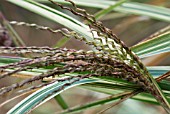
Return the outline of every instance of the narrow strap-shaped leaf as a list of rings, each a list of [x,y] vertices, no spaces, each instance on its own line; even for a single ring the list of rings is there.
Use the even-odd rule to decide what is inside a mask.
[[[73,87],[83,84],[96,82],[96,80],[88,79],[83,79],[81,80],[76,82],[70,85],[69,85],[63,87],[64,83],[65,84],[69,82],[69,81],[59,82],[56,82],[45,87],[41,89],[30,95],[23,100],[15,106],[10,110],[9,110],[7,114],[22,114],[32,110],[34,108],[38,106],[36,105],[40,105],[44,103],[49,100],[55,96],[59,94],[65,90],[66,90]],[[74,81],[76,79],[74,79],[70,80],[70,81]],[[64,88],[60,89],[58,88],[61,88],[62,87]],[[56,92],[54,91],[59,90]],[[49,97],[47,96],[50,95]],[[52,94],[53,93],[55,94]]]
[[[58,95],[54,97],[54,98],[63,109],[68,109],[69,108],[62,96],[59,94]]]
[[[54,47],[61,47],[65,45],[70,39],[66,37],[64,37],[56,43]]]
[[[65,114],[76,113],[84,110],[87,109],[99,106],[110,103],[114,102],[116,100],[123,98],[125,96],[130,94],[132,92],[124,92],[122,93],[113,95],[99,100],[89,103],[88,103],[84,105],[80,105],[72,108],[63,112],[61,112],[61,114]]]
[[[136,45],[131,48],[140,58],[148,57],[153,55],[162,53],[166,52],[170,52],[170,32],[166,32],[166,33],[160,35],[149,40],[143,41],[143,42]]]
[[[98,20],[99,19],[110,12],[115,8],[119,6],[128,0],[121,0],[119,1],[115,4],[112,5],[107,8],[100,11],[95,14],[95,18]]]
[[[94,86],[90,86],[86,85],[88,86],[83,86],[83,88],[91,90],[98,92],[99,92],[111,95],[120,93],[121,92],[123,91],[116,89],[112,88],[111,90],[111,86],[109,90],[109,88],[105,88],[103,84],[103,87]],[[135,96],[131,98],[134,99],[141,101],[148,102],[148,103],[157,104],[158,105],[159,104],[152,95],[151,95],[147,93],[141,93]],[[168,101],[170,101],[170,99],[168,96]]]
[[[42,4],[40,4],[31,0],[18,0],[18,2],[17,2],[14,0],[7,0],[10,2],[24,8],[40,15],[48,19],[61,24],[75,31],[76,31],[85,37],[86,37],[86,39],[90,41],[92,40],[92,36],[90,32],[88,32],[88,27],[84,24],[76,20],[70,16],[67,15],[61,12],[49,7]]]
[[[140,3],[130,2],[128,3],[124,3],[120,6],[113,9],[114,10],[119,12],[135,14],[140,15],[145,15],[150,17],[153,18],[165,21],[170,22],[170,9],[157,6],[149,5]],[[111,5],[116,4],[116,1],[104,0],[74,0],[75,4],[83,6],[96,8],[100,8],[104,9],[110,6]],[[69,3],[63,0],[54,0],[54,1],[62,3]],[[35,0],[37,1],[46,3],[50,1],[47,0]]]
[[[16,46],[26,46],[26,45],[20,37],[9,23],[7,20],[4,20],[3,22],[6,28],[9,32],[10,35]]]
[[[170,66],[148,66],[147,68],[152,76],[156,77],[161,75],[169,71],[170,71]]]

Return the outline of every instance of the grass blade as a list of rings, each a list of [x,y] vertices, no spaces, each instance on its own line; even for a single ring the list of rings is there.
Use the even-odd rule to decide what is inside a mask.
[[[26,46],[26,45],[20,37],[9,23],[7,20],[3,20],[3,23],[8,31],[9,31],[9,33],[13,41],[16,46]]]
[[[147,57],[158,54],[166,52],[169,52],[170,50],[170,32],[166,32],[166,33],[160,35],[149,40],[147,40],[132,47],[131,49],[141,58]]]
[[[70,38],[65,37],[63,38],[57,42],[55,46],[53,47],[61,47],[65,45],[70,39]]]
[[[62,108],[63,109],[68,109],[69,108],[67,104],[61,95],[60,94],[54,97],[54,98]]]
[[[26,9],[33,12],[38,14],[48,19],[63,25],[79,33],[84,36],[87,40],[91,41],[92,40],[92,36],[90,32],[88,32],[88,27],[84,24],[69,16],[52,8],[49,7],[42,4],[40,4],[31,0],[19,0],[19,2],[17,2],[14,0],[7,0],[10,2]]]
[[[116,100],[123,98],[125,96],[130,94],[132,92],[125,92],[118,94],[107,97],[93,102],[78,106],[71,108],[70,109],[63,112],[61,113],[64,114],[76,113],[84,110],[87,109],[95,107],[104,105],[109,103],[109,104],[115,101]]]
[[[95,14],[95,18],[98,20],[104,16],[105,15],[112,11],[113,9],[119,6],[127,1],[128,0],[121,0],[119,1],[115,4],[112,5],[107,8],[100,11]]]
[[[70,85],[65,86],[62,90],[61,88],[58,92],[54,92],[57,90],[61,87],[63,87],[64,84],[68,83],[68,81],[60,82],[56,82],[45,87],[35,92],[27,97],[18,104],[11,109],[9,110],[7,114],[16,114],[25,113],[30,111],[34,108],[44,103],[49,100],[55,96],[59,94],[65,90],[66,90],[73,87],[83,84],[96,82],[96,80],[88,79],[85,79],[78,81]],[[73,79],[69,81],[73,81],[76,79]],[[53,93],[55,94],[52,94]],[[51,94],[53,95],[50,95]],[[49,95],[51,96],[48,96]]]
[[[83,86],[83,88],[94,91],[107,94],[110,95],[117,94],[123,92],[123,91],[115,89],[114,88],[110,89],[103,87],[105,88],[96,86],[95,87],[91,86]],[[131,98],[133,99],[141,101],[150,103],[154,104],[159,105],[159,104],[152,95],[151,95],[147,93],[141,93]],[[168,97],[168,101],[170,101],[170,98]],[[165,95],[169,96],[169,94],[167,94]]]
[[[112,10],[125,13],[127,13],[141,15],[149,16],[149,17],[160,20],[170,22],[170,9],[157,6],[150,5],[139,3],[131,2],[127,2],[129,3],[124,3],[120,6],[117,7]],[[99,8],[103,9],[107,8],[111,5],[116,4],[116,1],[104,0],[105,1],[101,0],[74,0],[74,4],[75,3],[78,5],[88,7]],[[69,3],[63,0],[54,0],[54,1],[62,3],[64,3],[68,4]],[[49,1],[47,0],[36,0],[36,1],[44,3],[49,3]]]

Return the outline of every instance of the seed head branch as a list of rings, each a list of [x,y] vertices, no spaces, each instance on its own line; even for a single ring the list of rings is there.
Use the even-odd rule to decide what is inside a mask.
[[[14,84],[8,87],[6,87],[0,90],[0,95],[2,95],[13,90],[21,87],[25,85],[35,81],[42,80],[44,78],[50,77],[53,76],[62,74],[71,72],[80,71],[86,70],[86,68],[84,67],[82,68],[83,65],[76,65],[71,64],[67,65],[63,68],[55,68],[45,73],[43,73],[37,76],[33,77],[29,79],[27,79],[19,83]]]
[[[114,49],[118,49],[121,53],[117,53],[120,54],[122,53],[122,56],[125,52],[126,55],[123,60],[124,60],[124,62],[134,68],[139,72],[141,73],[140,77],[142,77],[138,82],[140,85],[140,82],[143,88],[144,89],[148,91],[162,104],[166,111],[170,113],[170,106],[167,100],[164,96],[161,90],[158,89],[158,85],[157,85],[155,80],[153,79],[149,73],[146,68],[135,54],[119,39],[112,33],[112,31],[104,26],[103,25],[101,22],[95,20],[95,19],[88,15],[84,13],[80,12],[80,10],[75,7],[75,5],[72,1],[71,4],[73,5],[74,9],[67,7],[55,2],[52,1],[54,0],[48,0],[50,1],[54,4],[58,5],[58,6],[71,12],[76,15],[81,17],[90,22],[90,25],[94,27],[99,30],[100,30],[100,32],[106,35],[107,41],[109,40],[113,43],[117,43],[116,44],[118,48],[119,46],[120,50],[117,48],[112,47],[115,45],[109,45]],[[104,40],[103,39],[102,37],[100,41]],[[113,38],[113,40],[110,40],[110,38]],[[66,0],[69,1],[70,3],[70,0]],[[96,43],[95,41],[94,44]],[[106,42],[109,43],[111,42]],[[102,43],[101,41],[100,43]],[[122,52],[123,50],[124,52]],[[144,83],[144,87],[143,85]]]

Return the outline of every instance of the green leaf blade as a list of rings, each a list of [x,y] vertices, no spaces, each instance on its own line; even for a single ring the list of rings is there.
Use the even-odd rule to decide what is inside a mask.
[[[170,22],[170,9],[158,6],[149,5],[145,4],[132,2],[127,2],[129,3],[124,3],[121,5],[113,9],[114,11],[118,11],[118,12],[134,14],[139,15],[143,15],[156,19],[168,22]],[[88,7],[99,8],[105,9],[109,7],[111,5],[117,4],[116,3],[116,1],[104,0],[105,1],[101,0],[74,0],[75,4],[82,6]],[[63,3],[67,3],[67,4],[69,3],[63,0],[53,0],[56,2]],[[49,1],[47,0],[36,0],[36,1],[44,3],[49,3]]]
[[[166,33],[160,35],[151,39],[152,40],[147,40],[134,46],[131,48],[133,52],[134,52],[141,58],[147,57],[158,54],[168,52],[170,52],[170,32],[166,32]]]
[[[64,87],[63,89],[58,89],[61,87],[65,84],[69,82],[68,81],[60,82],[56,82],[45,87],[44,87],[30,95],[23,100],[18,104],[11,109],[9,110],[7,114],[19,114],[23,113],[22,114],[30,111],[34,108],[46,102],[55,96],[68,89],[82,84],[91,83],[96,82],[96,80],[88,79],[83,79],[81,80],[76,82],[70,85]],[[71,81],[75,80],[73,79],[71,80],[69,81]],[[50,96],[48,97],[47,97],[49,94]],[[52,93],[54,93],[53,95]],[[59,91],[56,91],[57,90]],[[51,94],[52,94],[52,95],[50,95]]]

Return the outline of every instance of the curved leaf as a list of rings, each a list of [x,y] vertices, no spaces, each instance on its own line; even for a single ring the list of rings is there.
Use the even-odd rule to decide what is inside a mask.
[[[87,26],[84,24],[78,21],[70,16],[67,15],[61,12],[49,7],[42,4],[40,4],[31,0],[18,0],[18,2],[17,2],[14,0],[6,0],[8,1],[19,6],[31,11],[40,15],[48,19],[58,23],[79,33],[83,36],[89,41],[93,40],[92,39],[92,35],[89,30],[89,33],[88,31],[88,26]]]
[[[11,109],[9,110],[7,114],[22,114],[30,111],[34,108],[46,102],[55,96],[68,89],[82,84],[91,83],[96,82],[96,80],[90,79],[83,79],[74,83],[70,85],[68,83],[71,81],[73,81],[76,79],[72,79],[69,81],[60,82],[56,82],[45,87],[44,87],[30,95],[23,100]],[[64,85],[67,84],[69,85]],[[60,89],[61,88],[63,89]]]
[[[114,101],[122,98],[126,96],[124,95],[127,95],[131,92],[124,92],[122,93],[113,95],[99,100],[85,104],[81,105],[71,108],[70,109],[63,112],[62,113],[62,114],[66,114],[75,113],[82,111],[86,109],[92,108],[98,106],[99,106],[110,103],[114,102]]]
[[[142,58],[158,54],[166,52],[170,52],[170,32],[166,32],[166,33],[160,35],[149,40],[147,40],[132,47],[131,49],[141,58]]]
[[[155,19],[157,19],[165,21],[170,22],[170,9],[161,7],[160,6],[156,6],[150,5],[139,3],[131,2],[127,2],[129,3],[124,3],[120,6],[113,9],[114,10],[119,12],[135,14],[140,15],[145,15]],[[109,7],[111,5],[116,4],[116,1],[104,0],[72,0],[78,5],[85,6],[87,7],[100,8],[104,9]],[[69,3],[63,0],[54,0],[54,1],[62,3],[67,3],[67,4]],[[46,3],[50,2],[47,0],[35,0],[37,1]]]

